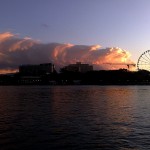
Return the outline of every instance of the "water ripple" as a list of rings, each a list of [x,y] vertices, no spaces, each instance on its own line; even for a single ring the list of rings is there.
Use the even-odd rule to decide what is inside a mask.
[[[55,86],[51,87],[47,86],[6,86],[0,87],[0,150],[26,150],[31,149],[44,150],[53,149],[58,150],[89,150],[101,150],[99,149],[108,150],[139,150],[150,149],[149,139],[150,135],[150,122],[149,118],[150,116],[149,109],[150,103],[149,99],[150,95],[147,91],[149,90],[149,86]]]

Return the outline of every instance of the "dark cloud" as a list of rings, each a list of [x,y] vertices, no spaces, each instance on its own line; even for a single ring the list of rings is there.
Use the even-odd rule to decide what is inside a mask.
[[[45,28],[46,29],[50,28],[49,27],[49,25],[44,23],[40,25],[42,26],[41,27]]]

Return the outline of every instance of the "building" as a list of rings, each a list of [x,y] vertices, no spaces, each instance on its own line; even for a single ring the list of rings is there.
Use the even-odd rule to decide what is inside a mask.
[[[78,72],[84,73],[89,71],[93,71],[93,66],[88,64],[83,64],[80,62],[76,62],[76,64],[69,64],[69,65],[64,67],[63,70],[65,71]]]
[[[48,63],[43,63],[45,64],[33,65],[23,65],[19,66],[19,72],[21,75],[36,76],[45,75],[53,73],[55,69],[54,68],[54,64]]]

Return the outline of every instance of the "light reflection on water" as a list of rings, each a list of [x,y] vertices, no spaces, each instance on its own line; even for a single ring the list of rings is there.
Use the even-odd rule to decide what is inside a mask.
[[[149,122],[150,115],[149,111],[150,105],[149,95],[150,86],[51,86],[4,86],[0,88],[0,150],[13,149],[17,150],[20,149],[37,149],[41,150],[48,149],[88,149],[106,149],[127,150],[134,149],[132,150],[150,149],[149,139],[150,135],[150,120]]]

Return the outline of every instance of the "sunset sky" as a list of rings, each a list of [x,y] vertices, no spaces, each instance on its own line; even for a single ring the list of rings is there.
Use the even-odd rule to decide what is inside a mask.
[[[4,33],[8,32],[22,39],[29,37],[37,41],[44,43],[57,43],[79,45],[99,45],[103,48],[112,47],[118,47],[122,49],[127,50],[131,55],[131,59],[136,63],[138,58],[142,53],[150,48],[150,0],[0,0],[0,33]],[[6,55],[6,52],[1,55]]]

